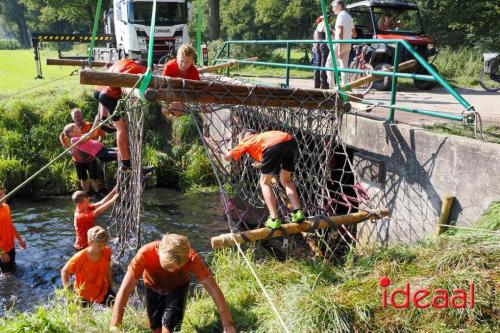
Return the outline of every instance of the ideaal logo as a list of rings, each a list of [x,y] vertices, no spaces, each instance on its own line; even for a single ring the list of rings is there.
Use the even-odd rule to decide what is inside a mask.
[[[454,289],[451,294],[446,289],[440,289],[430,290],[422,288],[413,291],[411,288],[410,283],[407,282],[404,289],[400,288],[394,288],[389,294],[387,289],[391,283],[390,279],[386,277],[382,277],[379,281],[380,285],[382,288],[382,307],[387,309],[388,303],[395,308],[410,308],[410,301],[416,308],[427,308],[432,306],[434,308],[467,308],[465,307],[474,308],[475,302],[475,287],[474,282],[470,282],[468,290],[464,289]],[[396,297],[399,295],[403,296],[405,302],[399,303],[396,302]]]

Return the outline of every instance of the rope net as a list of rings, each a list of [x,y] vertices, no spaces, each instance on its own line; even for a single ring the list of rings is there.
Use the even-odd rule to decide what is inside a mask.
[[[142,153],[144,133],[144,116],[148,109],[148,104],[142,102],[134,96],[126,100],[126,114],[124,111],[122,116],[126,119],[128,126],[128,132],[132,172],[128,173],[116,172],[117,188],[120,195],[114,204],[108,225],[108,229],[113,236],[113,240],[120,255],[122,255],[128,250],[136,250],[140,247],[141,229],[141,214],[142,208],[141,203],[144,181],[144,177],[142,169]]]
[[[246,127],[258,131],[280,130],[292,134],[298,143],[298,153],[294,178],[302,205],[308,219],[352,213],[360,209],[360,205],[367,203],[368,195],[359,183],[351,165],[349,153],[340,135],[343,103],[337,93],[278,88],[245,84],[231,79],[212,75],[204,75],[203,80],[205,86],[200,90],[199,82],[183,81],[181,86],[173,86],[168,78],[153,77],[151,90],[161,103],[182,102],[186,112],[192,115],[208,153],[221,190],[221,194],[231,231],[241,231],[261,227],[268,215],[259,184],[260,170],[248,156],[237,162],[224,162],[223,155],[236,145],[238,134]],[[128,112],[129,136],[133,174],[117,176],[120,198],[115,204],[112,215],[112,225],[118,237],[121,250],[137,248],[140,240],[140,201],[142,188],[141,161],[144,107],[138,112]],[[355,226],[317,231],[308,243],[316,253],[329,258],[344,253],[355,240]],[[277,198],[280,215],[286,220],[291,212],[285,191],[277,178],[274,184],[274,193]]]

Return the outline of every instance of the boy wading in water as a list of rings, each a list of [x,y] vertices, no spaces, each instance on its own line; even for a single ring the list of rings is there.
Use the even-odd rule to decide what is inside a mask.
[[[112,121],[116,128],[117,136],[117,145],[121,160],[120,171],[127,173],[131,173],[130,155],[129,150],[128,133],[126,120],[119,115],[113,115],[119,101],[122,97],[121,87],[97,86],[94,92],[94,97],[99,103],[99,110],[98,115],[94,121],[93,128],[97,126],[100,121],[103,121],[112,114]],[[123,59],[118,61],[109,68],[107,72],[115,73],[142,74],[147,71],[146,62],[142,60]],[[105,132],[110,133],[115,132],[115,128],[107,126],[108,123],[101,127]]]
[[[88,241],[87,236],[88,230],[94,227],[94,223],[96,218],[104,214],[118,197],[116,186],[105,198],[94,204],[89,203],[89,196],[86,192],[80,191],[75,192],[72,196],[72,200],[75,205],[74,223],[76,238],[74,245],[75,251],[80,251],[88,246]]]
[[[26,244],[12,223],[11,213],[9,205],[4,201],[0,201],[0,269],[2,274],[8,274],[15,271],[15,240],[17,240],[22,250],[27,248]],[[6,196],[6,188],[0,183],[0,200]]]
[[[117,294],[110,326],[110,332],[121,332],[120,328],[129,295],[134,289],[142,275],[146,289],[146,306],[151,330],[155,333],[169,333],[178,331],[182,323],[190,281],[190,277],[192,273],[213,299],[218,310],[222,323],[224,333],[236,333],[229,309],[222,293],[210,272],[196,252],[192,249],[188,240],[185,236],[173,234],[165,234],[161,240],[150,243],[141,248],[131,262]]]
[[[269,218],[265,221],[265,226],[272,229],[279,229],[282,223],[278,215],[277,204],[272,189],[272,180],[273,176],[279,176],[281,184],[285,189],[293,209],[291,221],[299,224],[304,221],[305,217],[300,205],[296,187],[291,178],[293,171],[294,173],[297,151],[297,144],[293,136],[287,133],[279,131],[271,131],[259,133],[253,130],[247,129],[241,132],[239,136],[240,143],[228,153],[224,158],[228,161],[232,159],[237,160],[244,154],[247,153],[256,161],[262,164],[261,171],[260,184],[265,201],[270,214]]]
[[[65,289],[69,287],[71,275],[75,275],[74,291],[81,297],[84,306],[89,306],[95,303],[111,306],[114,299],[115,295],[112,289],[113,282],[112,282],[111,259],[112,254],[111,250],[107,245],[109,238],[108,232],[103,228],[98,225],[88,230],[87,234],[88,240],[88,247],[74,255],[65,265],[61,271],[62,284]]]

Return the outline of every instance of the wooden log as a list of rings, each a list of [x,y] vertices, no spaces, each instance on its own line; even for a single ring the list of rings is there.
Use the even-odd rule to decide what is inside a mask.
[[[442,204],[440,216],[438,221],[437,234],[439,235],[443,233],[447,229],[446,225],[449,224],[449,218],[455,197],[451,195],[446,195],[442,200]]]
[[[89,67],[89,65],[88,60],[70,59],[46,59],[46,65],[70,66],[85,67]],[[113,64],[111,63],[100,61],[93,61],[92,63],[92,67],[106,67],[108,64],[111,65]]]
[[[261,228],[233,234],[230,233],[217,236],[211,238],[211,242],[212,248],[219,248],[233,246],[237,243],[242,244],[248,242],[253,242],[265,239],[270,235],[270,228]],[[347,225],[359,223],[369,219],[373,220],[379,218],[389,216],[389,211],[386,209],[382,209],[373,213],[364,211],[354,213],[347,215],[329,217],[335,226]],[[286,234],[287,235],[313,231],[314,221],[306,221],[300,224],[294,223],[283,224],[282,227]],[[318,228],[323,229],[331,227],[331,225],[325,219],[321,219]],[[274,231],[272,238],[279,237],[285,235],[280,229]]]
[[[151,81],[149,87],[156,90],[164,89],[165,91],[157,93],[156,100],[168,100],[166,89],[173,93],[173,100],[180,102],[196,102],[202,104],[219,104],[288,107],[325,108],[331,109],[340,105],[335,92],[326,92],[322,91],[271,87],[241,85],[211,81],[201,81],[185,80],[177,78],[169,78],[154,75]],[[87,70],[81,70],[80,75],[80,84],[99,85],[117,87],[134,87],[142,76],[133,74],[126,74],[106,73]]]
[[[370,82],[378,80],[382,78],[381,76],[373,75],[369,75],[365,77],[363,77],[352,82],[347,85],[342,85],[342,89],[348,90],[351,89],[359,87]],[[406,71],[411,69],[415,66],[417,65],[417,61],[413,59],[402,63],[398,66],[398,72],[401,72]],[[393,70],[393,66],[391,66],[381,71],[390,72],[394,71]]]

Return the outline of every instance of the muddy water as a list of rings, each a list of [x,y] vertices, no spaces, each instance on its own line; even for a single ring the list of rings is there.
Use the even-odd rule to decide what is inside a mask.
[[[13,307],[17,310],[24,311],[32,309],[36,305],[45,302],[54,292],[54,286],[61,287],[60,270],[74,252],[72,246],[74,241],[73,214],[73,207],[69,197],[53,197],[32,201],[15,200],[10,203],[14,224],[28,244],[28,249],[16,252],[17,271],[10,277],[0,277],[0,315],[8,308]],[[145,192],[143,223],[143,243],[157,239],[165,232],[182,234],[188,236],[194,248],[201,253],[210,252],[210,237],[225,231],[226,225],[218,194],[205,194],[183,195],[176,191],[165,189],[153,189]],[[121,267],[114,267],[115,282],[119,282],[125,268],[123,263]],[[105,226],[108,216],[98,219],[97,224]]]

